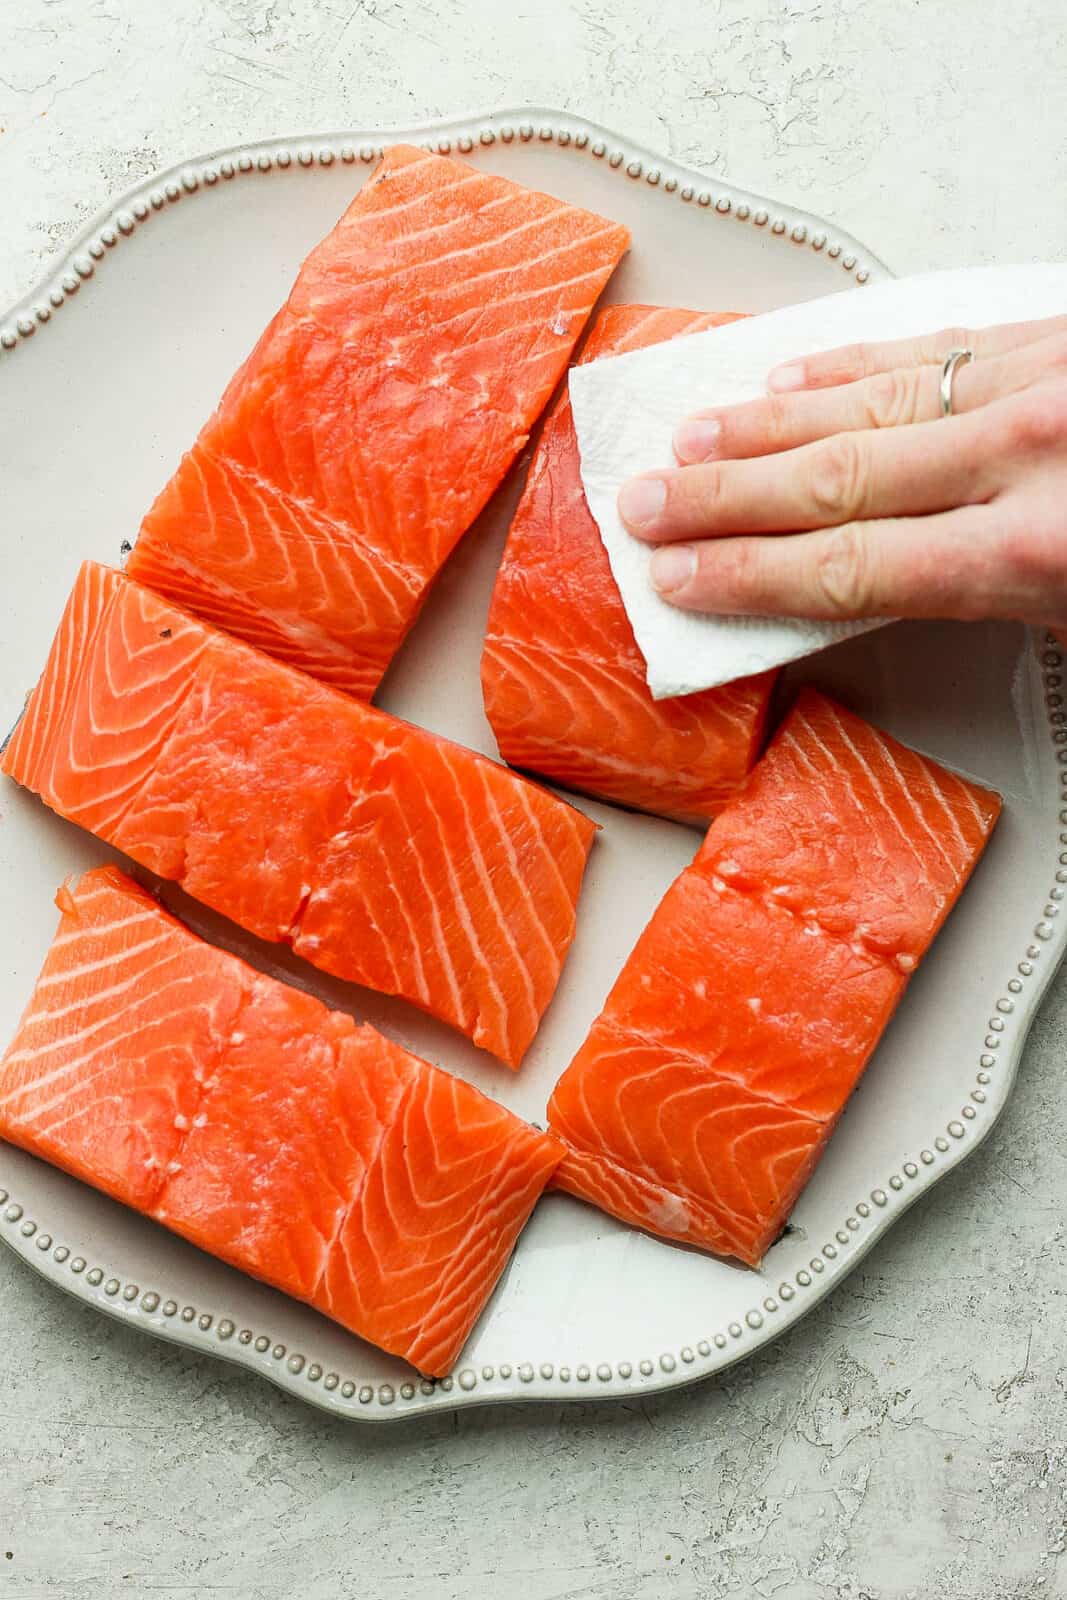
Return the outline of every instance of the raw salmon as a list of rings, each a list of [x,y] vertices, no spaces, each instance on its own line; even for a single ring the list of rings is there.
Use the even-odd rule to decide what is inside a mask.
[[[45,671],[0,762],[0,769],[41,795],[48,805],[264,939],[284,942],[324,971],[409,1000],[455,1026],[513,1067],[517,1066],[555,989],[573,934],[578,893],[595,826],[578,811],[503,767],[348,697],[219,632],[110,569],[86,563],[70,598]]]
[[[812,691],[803,692],[740,796],[713,823],[695,860],[675,881],[644,932],[579,1053],[557,1085],[550,1102],[549,1123],[569,1148],[556,1180],[562,1188],[648,1230],[757,1265],[786,1222],[911,975],[957,898],[987,841],[1000,809],[999,797],[925,758]]]
[[[308,256],[290,293],[148,514],[128,566],[130,575],[203,618],[340,689],[370,699],[442,564],[505,474],[556,384],[601,289],[630,244],[625,228],[556,199],[419,148],[391,148],[334,229]]]
[[[568,397],[563,395],[545,424],[509,534],[492,599],[482,665],[483,700],[503,758],[516,767],[543,775],[563,785],[629,807],[700,822],[715,814],[739,788],[760,749],[775,675],[768,673],[688,696],[654,702],[646,682],[644,665],[582,488],[578,447]],[[600,312],[581,356],[583,363],[737,320],[735,316],[622,304]]]
[[[373,1030],[202,942],[117,868],[104,866],[58,893],[62,921],[17,1034],[0,1066],[0,1135],[161,1222],[213,1255],[305,1302],[431,1376],[448,1373],[509,1258],[513,1245],[561,1154],[559,1145],[461,1081],[425,1063]]]

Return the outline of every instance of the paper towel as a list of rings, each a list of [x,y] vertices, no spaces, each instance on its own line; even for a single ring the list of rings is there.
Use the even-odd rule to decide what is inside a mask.
[[[802,657],[881,622],[839,623],[791,619],[719,618],[678,611],[654,592],[647,573],[652,549],[631,537],[617,516],[616,499],[621,483],[637,472],[673,465],[672,438],[675,426],[693,411],[751,400],[765,394],[768,371],[778,363],[856,341],[879,341],[935,332],[951,326],[977,327],[1067,313],[1067,266],[1040,264],[941,271],[839,293],[680,339],[574,368],[570,375],[570,395],[580,451],[583,485],[639,646],[646,660],[649,688],[656,699],[693,692]]]

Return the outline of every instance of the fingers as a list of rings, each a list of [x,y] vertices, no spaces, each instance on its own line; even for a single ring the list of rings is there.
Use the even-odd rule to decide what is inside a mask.
[[[894,428],[853,431],[755,458],[685,467],[635,480],[620,493],[620,509],[629,522],[630,496],[645,500],[638,535],[659,545],[651,560],[651,579],[664,598],[682,609],[728,615],[775,615],[844,620],[898,616],[1036,620],[1067,638],[1067,560],[1062,509],[1067,502],[1067,338],[1060,335],[1012,354],[1015,377],[1030,363],[1031,381],[1004,397],[962,416]]]
[[[926,514],[986,500],[998,487],[996,456],[989,448],[989,431],[978,414],[896,429],[846,432],[776,455],[684,467],[631,479],[620,491],[618,506],[622,520],[636,537],[655,543],[738,533],[785,533],[840,525],[863,519]]]
[[[926,517],[857,523],[786,538],[730,538],[657,549],[652,562],[652,581],[664,598],[681,609],[723,615],[760,615],[839,620],[902,616],[972,619],[981,616],[1025,616],[1028,600],[1005,575],[998,514],[987,506],[974,506]]]
[[[768,378],[768,389],[777,393],[847,384],[880,373],[903,367],[941,364],[950,349],[971,347],[980,360],[1002,354],[1056,334],[1067,332],[1067,315],[1031,322],[1007,324],[979,330],[947,329],[915,339],[846,346],[775,367]]]
[[[715,408],[688,419],[675,431],[674,442],[675,456],[683,466],[711,460],[745,459],[795,448],[838,433],[907,425],[940,416],[939,371],[931,366],[898,369],[836,388],[770,396],[733,407]],[[970,395],[978,369],[974,365],[959,369],[954,390],[954,407],[957,412],[972,408]]]
[[[839,432],[904,426],[941,418],[940,366],[899,367],[838,387],[771,396],[733,407],[712,408],[682,422],[674,437],[675,454],[681,465],[716,459],[744,459],[798,447]],[[1064,332],[957,369],[953,384],[953,414],[963,415],[1053,376],[1067,374],[1067,336]]]

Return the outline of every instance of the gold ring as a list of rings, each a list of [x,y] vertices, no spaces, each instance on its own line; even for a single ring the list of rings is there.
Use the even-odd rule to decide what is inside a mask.
[[[944,418],[953,415],[953,385],[956,373],[959,367],[967,365],[975,359],[974,349],[969,348],[952,349],[946,356],[942,368],[940,383],[940,395],[941,413]]]

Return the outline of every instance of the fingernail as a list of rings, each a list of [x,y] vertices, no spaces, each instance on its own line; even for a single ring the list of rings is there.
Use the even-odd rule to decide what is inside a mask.
[[[697,566],[697,552],[689,545],[675,545],[661,548],[656,551],[650,564],[650,574],[653,587],[661,594],[668,595],[686,586],[695,574]]]
[[[800,389],[805,386],[806,379],[804,366],[800,364],[786,364],[774,368],[768,376],[767,383],[768,389],[773,392],[785,392]]]
[[[716,454],[722,431],[722,423],[706,418],[691,418],[682,423],[674,433],[673,444],[676,457],[683,464],[705,462]]]
[[[660,477],[639,477],[631,479],[622,486],[618,498],[618,510],[623,521],[631,528],[643,528],[655,522],[662,512],[667,498],[666,484]]]

